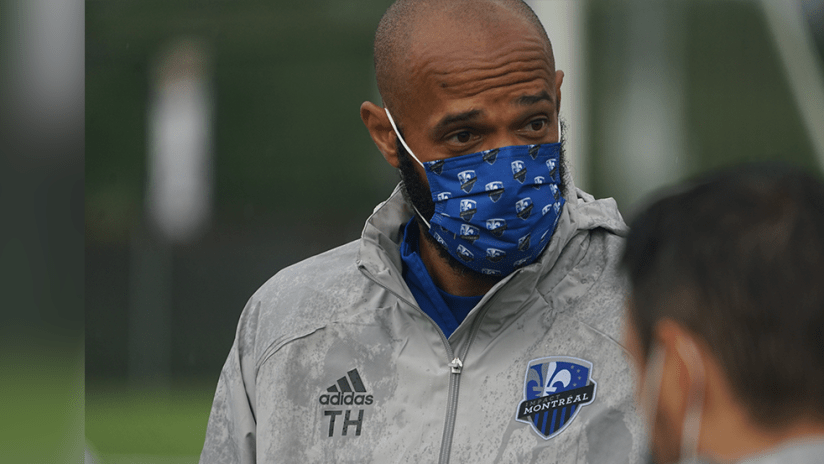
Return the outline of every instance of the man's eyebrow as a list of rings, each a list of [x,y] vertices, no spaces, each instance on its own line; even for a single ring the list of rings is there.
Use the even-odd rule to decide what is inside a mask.
[[[454,114],[449,114],[443,117],[436,125],[433,129],[435,132],[440,131],[456,123],[467,122],[477,120],[482,114],[482,110],[471,110],[465,112]]]
[[[546,91],[541,91],[540,93],[533,95],[524,95],[517,97],[513,100],[513,103],[519,106],[529,106],[545,100],[550,102],[554,102],[552,98]]]

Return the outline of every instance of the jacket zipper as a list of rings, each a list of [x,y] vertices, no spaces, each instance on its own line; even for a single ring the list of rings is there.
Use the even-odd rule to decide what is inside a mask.
[[[465,358],[477,332],[479,330],[480,322],[485,314],[491,306],[496,295],[485,303],[481,313],[476,316],[471,325],[468,339],[461,353],[452,360],[448,365],[451,369],[446,420],[439,460],[439,464],[448,464],[449,462],[457,412],[457,405],[460,383],[460,375],[462,371],[463,365],[461,358]],[[446,344],[451,353],[451,348],[447,339]]]
[[[457,411],[457,404],[460,382],[460,376],[463,365],[461,359],[456,357],[447,365],[451,368],[451,373],[450,377],[446,417],[439,459],[439,463],[443,464],[447,464],[449,461]]]
[[[412,303],[397,293],[379,283],[370,273],[362,269],[362,273],[376,284],[385,289],[407,304],[419,310],[437,330],[447,353],[447,357],[453,359],[446,364],[450,369],[450,375],[445,422],[438,464],[448,464],[450,459],[451,447],[454,431],[457,412],[457,402],[459,393],[460,379],[463,363],[459,356],[455,356],[454,352],[447,338],[433,319],[416,305]],[[465,357],[477,331],[482,318],[492,303],[493,297],[485,303],[482,314],[478,314],[470,328],[469,337],[461,355]]]

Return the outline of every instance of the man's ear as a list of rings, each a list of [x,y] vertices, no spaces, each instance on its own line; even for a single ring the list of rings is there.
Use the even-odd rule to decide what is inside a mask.
[[[372,139],[387,161],[392,166],[397,169],[399,165],[398,155],[396,145],[396,135],[393,130],[386,113],[383,108],[371,102],[367,101],[361,105],[360,112],[361,117]]]
[[[672,422],[678,424],[682,423],[686,412],[688,403],[694,400],[692,396],[697,391],[706,392],[706,381],[704,360],[696,343],[695,336],[678,323],[668,319],[662,319],[655,327],[653,336],[656,340],[666,350],[666,359],[663,370],[660,394],[660,405]]]
[[[561,104],[561,88],[564,76],[564,72],[561,70],[556,70],[555,82],[556,104],[556,111],[560,112]]]

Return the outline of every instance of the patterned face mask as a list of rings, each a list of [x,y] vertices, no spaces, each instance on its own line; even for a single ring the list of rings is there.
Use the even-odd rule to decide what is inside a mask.
[[[425,218],[415,209],[428,228],[428,233],[454,257],[471,269],[484,274],[502,276],[508,275],[516,269],[534,262],[549,242],[557,224],[564,201],[560,191],[560,143],[503,147],[424,163],[417,158],[401,136],[389,112],[385,110],[393,129],[406,150],[425,170],[435,208],[432,218]]]

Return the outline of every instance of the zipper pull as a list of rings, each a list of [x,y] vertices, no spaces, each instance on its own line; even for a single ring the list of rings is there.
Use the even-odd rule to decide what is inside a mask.
[[[458,357],[455,357],[448,365],[451,369],[451,373],[456,374],[460,374],[462,369],[463,365],[461,361]]]

